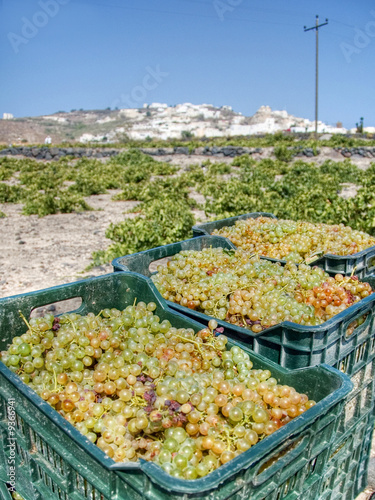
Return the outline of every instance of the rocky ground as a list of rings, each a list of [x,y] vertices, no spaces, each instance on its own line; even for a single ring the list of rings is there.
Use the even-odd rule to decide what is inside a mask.
[[[0,243],[0,298],[41,289],[112,272],[112,267],[108,265],[87,269],[91,262],[92,251],[104,249],[111,243],[105,237],[105,231],[109,224],[123,220],[125,211],[135,206],[136,202],[115,202],[110,199],[115,192],[86,198],[86,201],[97,210],[80,213],[51,215],[41,218],[34,216],[24,216],[20,205],[0,205],[0,209],[6,213],[8,217],[0,219],[1,238]],[[375,490],[375,440],[373,445],[369,479],[369,488],[359,496],[357,500],[367,500]],[[177,156],[159,158],[164,161],[171,161],[183,168],[192,163],[202,163],[207,157],[189,157],[185,155]],[[358,166],[365,168],[370,164],[366,159],[358,159]],[[204,212],[196,212],[198,220],[204,220]],[[232,158],[215,158],[215,160],[231,162]],[[320,156],[319,161],[324,161]]]
[[[11,295],[28,292],[89,277],[112,272],[111,265],[97,267],[85,272],[91,261],[91,255],[94,250],[104,249],[110,242],[105,237],[105,230],[111,222],[117,223],[124,219],[123,212],[133,207],[137,202],[111,202],[112,193],[85,198],[97,211],[68,214],[61,214],[51,215],[41,218],[35,215],[27,216],[22,215],[22,205],[13,205],[7,204],[5,209],[7,217],[0,220],[3,237],[0,241],[0,296],[5,297]]]

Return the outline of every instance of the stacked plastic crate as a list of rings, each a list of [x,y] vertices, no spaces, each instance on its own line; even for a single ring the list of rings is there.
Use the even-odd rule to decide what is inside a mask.
[[[230,340],[229,346],[238,344],[245,349],[256,366],[270,370],[280,383],[292,385],[318,402],[314,407],[253,447],[205,477],[192,481],[173,478],[155,464],[143,461],[123,464],[116,463],[71,425],[0,362],[0,493],[4,499],[11,499],[6,484],[14,442],[17,491],[27,500],[145,500],[168,499],[253,500],[342,499],[353,500],[366,485],[374,418],[375,329],[374,322],[375,293],[317,327],[307,327],[288,322],[276,325],[258,334],[218,320]],[[196,332],[212,318],[205,315],[164,300],[150,279],[150,265],[184,250],[214,247],[235,248],[230,241],[222,237],[206,235],[117,259],[113,263],[116,273],[49,289],[0,300],[0,349],[5,349],[14,337],[26,331],[18,311],[27,318],[35,308],[77,297],[83,299],[78,314],[97,313],[106,307],[122,309],[137,300],[156,302],[158,317],[169,320],[176,327],[193,328]],[[364,254],[338,259],[334,256],[325,256],[316,263],[331,273],[351,273],[356,265],[363,280],[373,266],[373,249]],[[15,431],[9,427],[9,401],[14,397]],[[347,328],[358,318],[364,319],[354,331]],[[195,233],[214,229],[207,226],[193,229]],[[268,214],[257,213],[240,216],[245,218]],[[214,224],[219,227],[229,224],[226,220]]]
[[[375,325],[375,293],[319,326],[311,327],[285,322],[265,330],[259,334],[255,334],[247,329],[216,320],[224,329],[224,333],[285,368],[296,369],[326,363],[336,368],[349,376],[354,386],[346,401],[340,421],[338,431],[332,451],[328,459],[318,498],[332,499],[337,498],[354,499],[366,486],[372,434],[374,425]],[[184,250],[199,250],[212,247],[236,248],[230,241],[219,236],[204,235],[188,240],[113,260],[114,271],[131,271],[139,273],[147,277],[151,276],[150,266],[163,259],[174,255]],[[372,261],[375,249],[371,248],[353,256],[339,258],[335,255],[328,259],[324,256],[320,261],[320,267],[328,267],[327,271],[332,275],[344,270],[350,275],[356,265],[360,268],[363,280],[374,286],[375,279],[367,275],[368,270],[372,268]],[[167,300],[169,307],[203,324],[208,324],[209,316]],[[195,234],[225,226],[229,221],[225,220],[194,227]],[[354,320],[365,317],[365,321],[352,332],[348,327]],[[258,213],[241,216],[243,218],[267,215]],[[229,222],[234,225],[236,218],[230,218]]]
[[[16,490],[26,500],[169,500],[186,499],[237,500],[250,498],[259,500],[278,499],[290,500],[300,498],[313,500],[318,498],[321,483],[340,422],[343,404],[353,385],[348,377],[327,365],[318,366],[295,371],[284,368],[245,348],[256,367],[269,370],[280,383],[295,386],[297,390],[307,390],[310,397],[318,401],[315,406],[248,450],[203,478],[192,481],[173,478],[154,463],[143,461],[117,464],[69,423],[19,379],[17,375],[0,362],[0,491],[4,500],[10,497],[6,485],[9,461],[15,459],[16,469]],[[197,332],[202,325],[169,309],[150,280],[135,273],[113,273],[108,275],[0,300],[1,349],[5,349],[14,336],[22,334],[26,330],[19,313],[28,318],[33,309],[49,304],[80,297],[83,302],[77,312],[83,315],[89,312],[97,313],[108,306],[122,309],[134,303],[134,299],[156,302],[156,312],[161,320],[168,319],[176,328],[192,328]],[[14,430],[9,427],[9,400],[14,400],[15,421]],[[10,441],[15,444],[15,451],[11,452]],[[236,344],[231,340],[228,347]]]
[[[328,463],[325,479],[322,484],[321,496],[325,499],[341,498],[352,499],[365,488],[367,481],[367,476],[375,418],[373,413],[375,396],[374,382],[375,376],[375,326],[371,318],[374,314],[374,306],[370,305],[366,321],[367,325],[354,332],[355,336],[352,340],[346,336],[346,327],[348,323],[344,323],[336,343],[337,353],[332,356],[327,352],[322,353],[324,361],[334,366],[351,377],[354,387],[345,407],[340,428],[340,433],[335,447]],[[375,247],[371,247],[355,254],[344,256],[325,254],[313,263],[331,274],[341,273],[346,276],[354,274],[364,281],[370,282],[373,286],[375,279],[372,275],[375,271]],[[275,218],[272,214],[258,213],[252,213],[199,225],[193,227],[193,236],[198,237],[211,234],[215,230],[232,226],[239,220],[244,220],[261,216]],[[293,356],[298,364],[302,354],[298,350],[287,352],[289,346],[293,349],[292,344],[280,335],[280,361],[283,366],[296,366],[293,362]],[[307,361],[306,357],[300,366],[313,364],[314,346],[312,342],[311,347],[311,360]],[[260,346],[258,352],[267,353]],[[276,262],[284,263],[275,259],[269,259]],[[276,349],[274,344],[270,349]]]

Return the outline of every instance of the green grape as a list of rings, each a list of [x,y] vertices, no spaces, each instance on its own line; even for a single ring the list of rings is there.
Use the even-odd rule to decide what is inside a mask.
[[[165,449],[162,449],[159,454],[158,459],[159,463],[161,464],[170,463],[172,460],[172,456],[171,452]]]
[[[174,465],[179,469],[182,470],[186,468],[188,463],[188,461],[186,457],[180,454],[178,454],[174,457],[173,461]]]
[[[242,420],[244,415],[242,411],[239,407],[233,407],[235,408],[231,408],[229,412],[229,419],[233,421],[234,422],[238,422]]]
[[[230,351],[225,350],[228,342],[224,335],[213,337],[211,331],[217,327],[215,320],[198,334],[191,328],[176,328],[152,313],[157,305],[140,302],[121,311],[108,308],[96,317],[92,312],[84,317],[74,313],[63,315],[59,320],[60,329],[52,331],[53,319],[51,315],[34,323],[34,328],[49,326],[49,330],[40,330],[40,335],[24,334],[16,338],[7,351],[1,353],[1,360],[50,405],[59,409],[60,414],[71,424],[115,461],[126,462],[142,459],[154,461],[173,477],[190,480],[205,476],[275,431],[286,422],[311,408],[314,404],[307,395],[297,393],[292,387],[278,384],[269,371],[254,368],[249,356],[238,346],[233,346]],[[184,294],[188,297],[192,294],[193,300],[222,301],[222,293],[229,294],[231,290],[225,281],[225,273],[219,273],[217,287],[200,289],[197,281],[191,289],[185,282]],[[194,260],[189,260],[188,251],[175,269],[187,276],[195,276],[189,270],[193,269]],[[358,294],[368,291],[365,285],[348,283]],[[256,299],[262,303],[262,293],[273,293],[268,283]],[[210,281],[203,269],[197,273],[198,279]],[[282,286],[288,286],[289,277],[283,277]],[[132,327],[124,331],[124,318]],[[293,305],[287,299],[284,304],[291,310]],[[246,302],[250,298],[245,294],[240,297]],[[207,255],[212,257],[212,249],[207,249]],[[244,283],[246,278],[242,277],[236,283]],[[288,273],[297,273],[295,269],[289,268]]]
[[[28,343],[22,343],[18,345],[18,354],[22,356],[26,356],[30,354],[31,353],[31,349]]]

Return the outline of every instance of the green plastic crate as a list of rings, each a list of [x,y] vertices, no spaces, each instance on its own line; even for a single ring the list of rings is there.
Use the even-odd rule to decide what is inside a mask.
[[[367,485],[367,478],[371,449],[371,444],[375,420],[371,411],[357,421],[357,422],[350,432],[346,433],[335,445],[331,450],[331,454],[328,460],[325,474],[321,483],[319,497],[322,500],[334,500],[338,499],[347,500],[354,500]]]
[[[112,263],[115,271],[129,271],[138,273],[144,276],[149,277],[156,272],[156,266],[159,260],[165,259],[185,250],[192,250],[199,251],[206,248],[216,248],[220,247],[225,249],[232,250],[236,248],[228,239],[218,236],[203,236],[198,238],[194,238],[154,248],[154,249],[140,252],[115,259]],[[151,265],[155,270],[150,270]]]
[[[354,274],[361,279],[371,275],[375,272],[375,245],[360,252],[345,256],[341,256],[330,254],[326,254],[314,261],[314,264],[322,268],[326,271],[335,274],[340,273],[347,276]],[[226,226],[234,226],[237,220],[241,220],[263,216],[277,219],[273,214],[260,213],[251,213],[207,223],[196,225],[192,227],[194,237],[205,235],[211,235],[214,230],[220,229]],[[286,261],[266,257],[270,261],[285,263]]]
[[[252,500],[275,499],[295,500],[306,488],[306,484],[316,484],[323,476],[336,433],[344,401],[353,386],[348,377],[331,367],[325,365],[293,371],[281,367],[247,350],[256,367],[269,369],[281,383],[291,385],[317,401],[317,405],[227,464],[203,478],[193,481],[172,478],[156,465],[142,460],[131,464],[117,464],[86,438],[0,362],[0,481],[6,481],[7,461],[9,457],[6,405],[10,398],[15,398],[16,424],[16,457],[17,463],[16,490],[27,500],[175,500],[179,499],[242,500],[251,496]],[[161,319],[167,319],[177,327],[191,327],[198,331],[201,325],[177,313],[170,311],[149,280],[134,273],[114,273],[103,276],[0,300],[0,348],[5,349],[13,337],[25,331],[25,327],[19,315],[19,309],[27,318],[34,308],[77,297],[82,297],[82,305],[75,311],[81,314],[96,313],[107,307],[124,308],[136,299],[157,302],[157,313]],[[281,457],[264,471],[261,467],[275,457]],[[315,500],[316,494],[307,498]]]
[[[319,326],[304,326],[289,322],[283,322],[258,334],[244,328],[233,325],[217,319],[218,324],[224,328],[224,334],[251,348],[256,352],[289,369],[309,367],[321,363],[329,364],[353,378],[354,388],[348,398],[340,423],[339,432],[344,434],[364,414],[374,405],[374,396],[372,386],[375,376],[375,293]],[[198,250],[209,246],[215,247],[219,243],[216,236],[203,236],[115,259],[112,263],[115,271],[135,271],[147,276],[151,276],[150,265],[163,257],[169,257],[183,250]],[[166,301],[169,307],[199,322],[203,325],[207,324],[211,317],[170,301]],[[365,322],[348,337],[347,330],[350,323],[363,315],[367,315]],[[374,287],[375,281],[372,277],[367,279]]]
[[[0,478],[0,496],[1,500],[12,500],[12,497],[5,482],[3,482]]]
[[[352,431],[354,432],[357,422],[370,412],[374,407],[375,399],[374,395],[375,389],[375,380],[374,376],[375,366],[375,356],[373,353],[369,361],[351,377],[354,387],[348,396],[342,412],[338,429],[338,434],[343,434]]]
[[[256,334],[249,330],[218,319],[218,324],[224,328],[224,333],[239,341],[244,342],[257,353],[261,354],[285,367],[294,369],[324,363],[334,365],[345,358],[357,347],[375,334],[374,324],[375,318],[375,293],[318,326],[306,326],[286,321],[269,328],[260,333]],[[130,271],[139,273],[147,277],[151,276],[150,265],[165,257],[170,257],[184,250],[199,250],[203,248],[221,246],[217,236],[203,236],[163,246],[115,259],[111,262],[115,271]],[[170,301],[166,301],[171,308],[206,325],[212,317]],[[346,333],[351,322],[366,315],[366,319],[350,336]],[[350,376],[355,370],[354,366],[350,371]],[[368,281],[375,283],[374,279]]]

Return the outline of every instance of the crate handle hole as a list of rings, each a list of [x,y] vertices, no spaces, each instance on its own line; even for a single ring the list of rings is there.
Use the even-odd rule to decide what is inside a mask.
[[[373,270],[375,266],[375,257],[372,257],[369,261],[367,265],[367,271],[369,272]]]
[[[151,274],[155,274],[157,272],[157,268],[160,264],[161,265],[165,266],[166,265],[168,261],[170,261],[172,257],[165,257],[151,262],[148,269]]]
[[[39,307],[33,309],[30,314],[30,318],[42,317],[46,314],[52,314],[55,316],[70,312],[76,311],[81,307],[82,303],[82,298],[80,297],[73,298],[55,302]]]
[[[357,318],[351,322],[348,326],[346,330],[346,338],[348,338],[352,336],[356,329],[363,325],[366,321],[369,315],[369,313],[367,313]]]
[[[259,484],[264,481],[267,477],[271,477],[275,472],[279,468],[289,463],[298,456],[303,453],[304,450],[308,444],[309,436],[305,435],[305,436],[299,438],[294,442],[280,449],[276,454],[265,460],[263,462],[260,466],[257,472],[257,479],[259,482]]]

